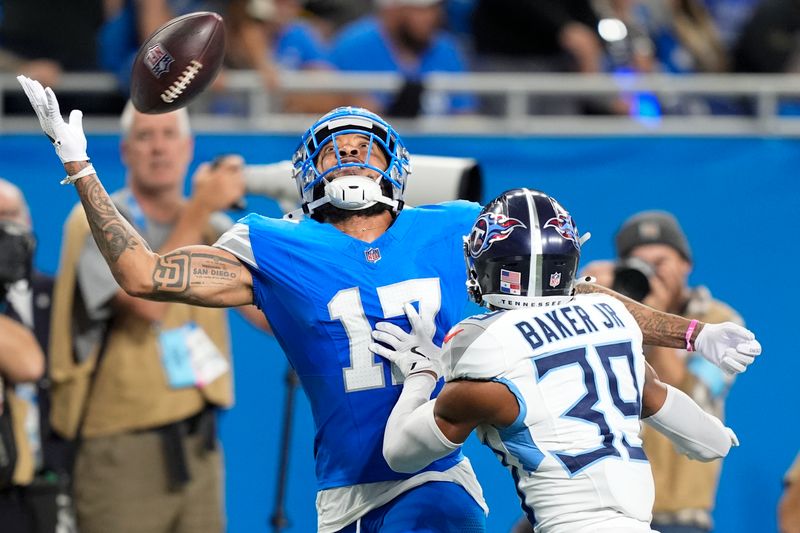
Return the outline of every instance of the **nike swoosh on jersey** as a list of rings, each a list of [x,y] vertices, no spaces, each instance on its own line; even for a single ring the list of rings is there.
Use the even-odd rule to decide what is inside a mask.
[[[464,331],[463,328],[459,328],[459,329],[451,331],[445,336],[443,340],[443,344],[445,344],[454,337],[460,333]]]

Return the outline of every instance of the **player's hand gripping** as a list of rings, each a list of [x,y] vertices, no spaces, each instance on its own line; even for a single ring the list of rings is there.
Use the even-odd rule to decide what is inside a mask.
[[[730,374],[743,373],[761,352],[761,346],[753,333],[745,328],[731,322],[727,322],[719,324],[705,324],[695,340],[695,350],[712,363]]]
[[[82,124],[82,112],[74,109],[70,114],[68,123],[63,120],[55,94],[49,87],[45,88],[37,81],[21,75],[17,77],[37,116],[43,131],[51,140],[62,163],[81,161],[88,161],[87,148],[87,143]]]
[[[442,349],[434,344],[435,325],[432,321],[426,322],[421,318],[411,303],[406,303],[403,308],[411,325],[411,332],[407,333],[395,324],[388,322],[378,322],[372,334],[374,340],[389,346],[387,347],[377,343],[370,343],[369,350],[393,362],[400,370],[404,378],[424,371],[434,375],[438,379],[442,374]]]

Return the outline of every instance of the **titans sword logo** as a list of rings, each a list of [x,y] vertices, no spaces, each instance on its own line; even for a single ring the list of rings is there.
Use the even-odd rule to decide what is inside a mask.
[[[506,215],[489,212],[481,215],[475,223],[472,229],[469,240],[469,250],[472,257],[476,258],[490,248],[494,243],[505,239],[517,228],[525,228],[526,227],[520,220],[508,217]]]

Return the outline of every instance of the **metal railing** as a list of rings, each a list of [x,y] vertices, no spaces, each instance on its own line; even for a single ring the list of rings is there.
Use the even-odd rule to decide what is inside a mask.
[[[425,89],[431,94],[468,93],[481,97],[493,97],[502,104],[494,114],[475,114],[452,116],[424,116],[420,118],[393,121],[406,133],[562,135],[766,135],[800,136],[800,117],[785,116],[781,111],[781,103],[794,99],[800,100],[800,75],[681,75],[612,76],[608,75],[483,73],[457,74],[432,74],[425,79]],[[194,128],[199,131],[227,132],[299,132],[308,126],[316,116],[280,113],[281,92],[270,93],[264,90],[258,75],[250,71],[228,71],[226,75],[226,94],[242,101],[244,112],[239,115],[221,115],[207,112],[214,97],[211,93],[203,95],[190,105]],[[735,114],[685,114],[650,117],[531,114],[529,101],[539,98],[606,98],[648,92],[664,102],[685,99],[727,99],[746,111]],[[400,75],[382,73],[287,72],[281,78],[283,92],[290,93],[394,93],[405,82]],[[117,92],[117,83],[113,76],[101,73],[81,74],[65,74],[56,90],[57,94],[65,93],[100,94]],[[0,133],[36,131],[38,126],[33,115],[10,115],[0,107]],[[118,131],[117,117],[90,116],[85,119],[87,130],[95,132]],[[22,93],[13,75],[0,75],[0,103],[7,93]]]

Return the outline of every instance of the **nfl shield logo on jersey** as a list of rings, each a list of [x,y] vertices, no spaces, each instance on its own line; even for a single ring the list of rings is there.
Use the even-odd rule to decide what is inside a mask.
[[[561,272],[557,272],[550,275],[549,285],[554,288],[558,286],[560,284],[561,280]]]
[[[381,258],[380,250],[377,248],[367,248],[364,252],[366,260],[371,263],[377,263]]]
[[[160,43],[157,43],[148,49],[144,58],[144,62],[154,75],[157,78],[159,78],[165,73],[169,71],[170,65],[174,62],[173,58]]]

